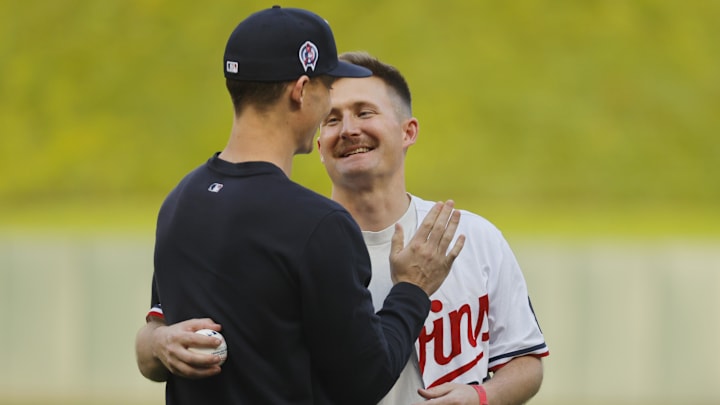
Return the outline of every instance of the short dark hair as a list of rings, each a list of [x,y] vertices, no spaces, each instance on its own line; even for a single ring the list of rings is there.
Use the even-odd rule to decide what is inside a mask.
[[[276,102],[282,95],[288,85],[295,81],[267,82],[238,80],[226,78],[226,87],[232,100],[236,115],[240,114],[246,106],[252,105],[262,111]],[[329,89],[336,78],[326,75],[320,75],[309,80],[319,80]]]
[[[412,106],[411,93],[408,85],[403,75],[393,66],[382,62],[366,52],[357,51],[346,52],[339,55],[339,59],[371,70],[373,76],[380,79],[397,94],[407,109],[407,114],[412,115]]]
[[[289,82],[270,82],[244,81],[232,79],[226,79],[226,87],[231,97],[236,114],[238,114],[248,105],[253,105],[262,110],[271,105],[280,98]]]

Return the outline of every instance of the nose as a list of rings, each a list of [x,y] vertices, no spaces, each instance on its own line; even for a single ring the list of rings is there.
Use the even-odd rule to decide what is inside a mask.
[[[345,138],[352,136],[356,136],[360,134],[360,130],[359,127],[351,115],[345,115],[342,120],[342,124],[340,134],[340,136]]]

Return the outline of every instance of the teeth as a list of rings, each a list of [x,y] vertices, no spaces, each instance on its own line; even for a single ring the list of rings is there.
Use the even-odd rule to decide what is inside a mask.
[[[370,149],[365,147],[361,148],[359,148],[352,151],[346,154],[345,156],[348,156],[353,155],[359,153],[364,153],[370,151]]]

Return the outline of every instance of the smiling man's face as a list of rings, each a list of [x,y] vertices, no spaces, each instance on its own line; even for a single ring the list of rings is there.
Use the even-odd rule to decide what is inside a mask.
[[[336,80],[331,91],[331,112],[321,125],[318,145],[322,160],[331,179],[336,187],[361,187],[371,181],[402,175],[405,151],[414,143],[417,130],[417,121],[409,117],[402,117],[398,108],[399,98],[393,94],[381,79],[374,77],[366,78],[347,78]],[[408,124],[414,127],[408,132]]]

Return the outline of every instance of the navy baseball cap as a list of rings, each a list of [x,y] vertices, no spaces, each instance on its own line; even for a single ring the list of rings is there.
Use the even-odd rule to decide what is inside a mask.
[[[321,17],[309,11],[295,8],[284,8],[275,6],[252,14],[238,24],[232,33],[227,43],[224,56],[224,74],[226,78],[236,80],[273,82],[294,80],[303,75],[311,77],[326,75],[338,77],[370,77],[372,72],[368,69],[338,60],[335,40],[328,22]]]

